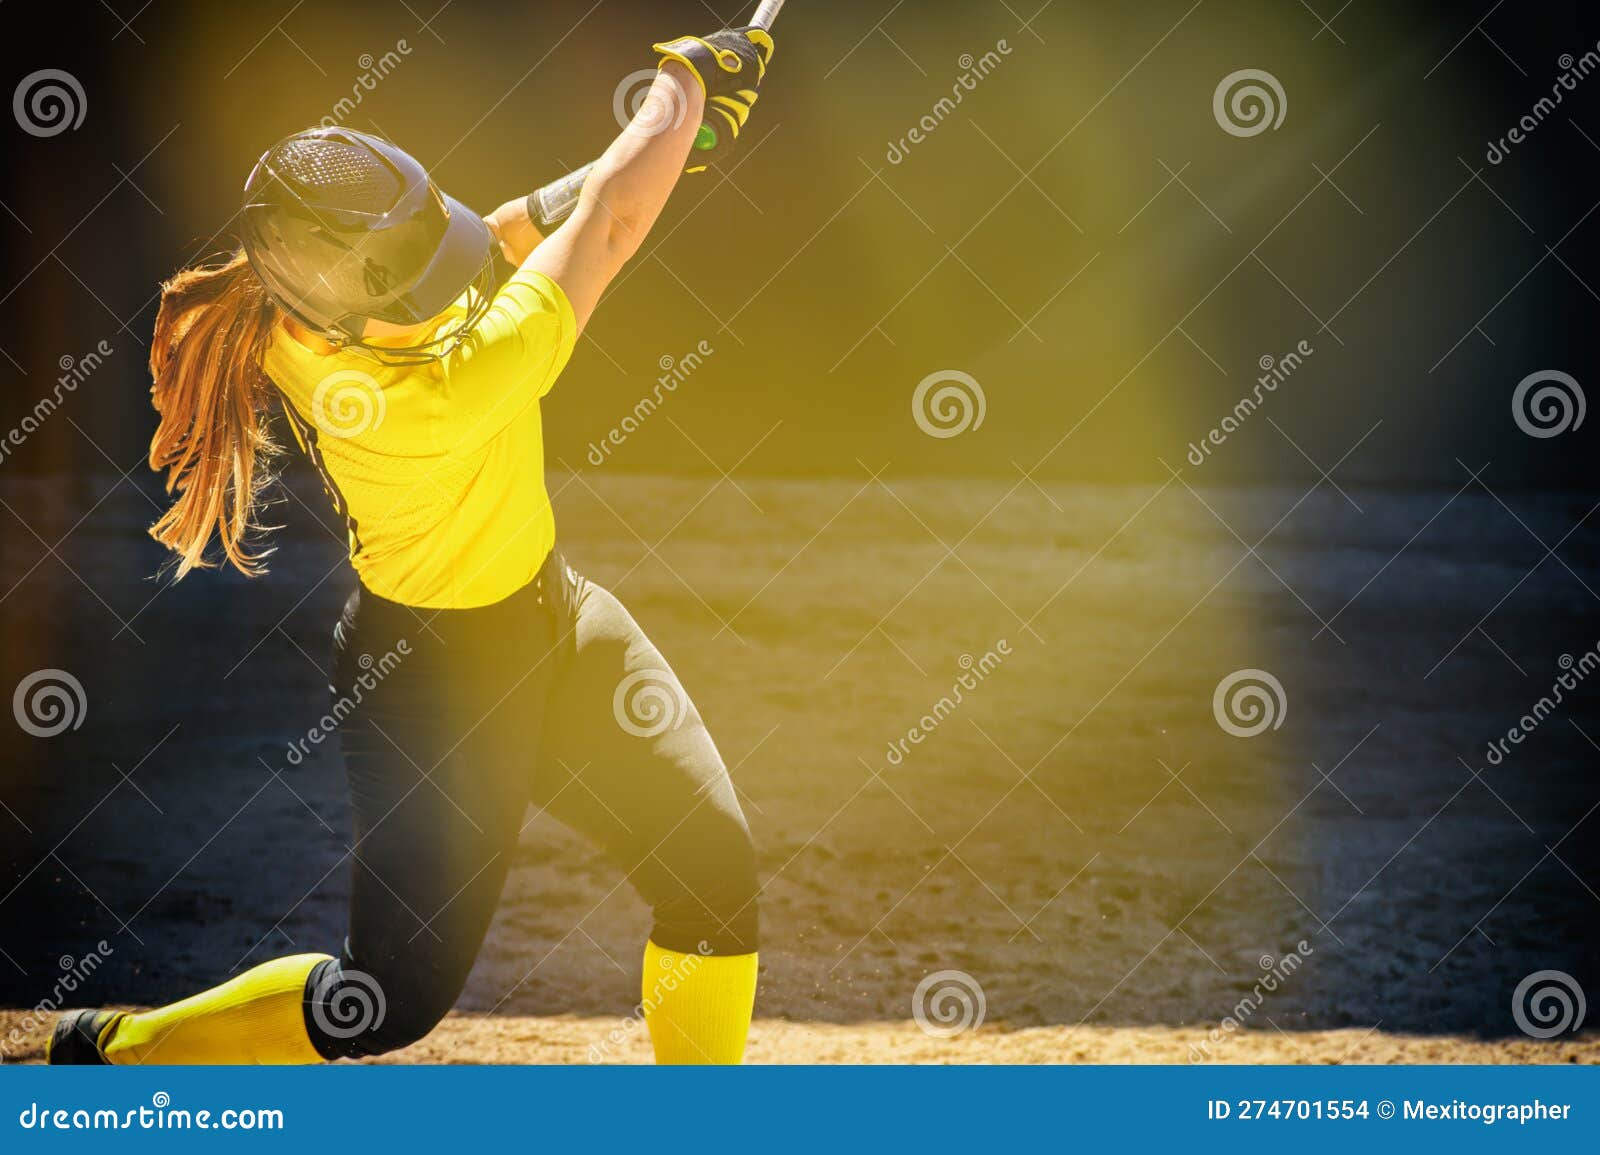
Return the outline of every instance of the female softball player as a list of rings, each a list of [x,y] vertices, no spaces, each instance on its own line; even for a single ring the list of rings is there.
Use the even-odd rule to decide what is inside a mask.
[[[150,532],[176,555],[177,576],[204,565],[214,537],[229,564],[259,574],[263,555],[245,541],[270,452],[268,409],[279,406],[345,524],[358,585],[335,629],[332,689],[355,819],[348,933],[339,957],[304,953],[264,963],[215,988],[152,1012],[74,1011],[57,1022],[48,1050],[51,1063],[290,1063],[376,1055],[422,1039],[458,998],[495,909],[527,804],[543,806],[608,850],[653,909],[642,1004],[658,1063],[740,1062],[757,978],[757,888],[749,830],[717,748],[668,664],[613,595],[576,574],[560,557],[543,471],[540,399],[554,384],[603,291],[641,244],[685,168],[703,120],[721,132],[715,149],[694,152],[693,171],[730,149],[754,102],[774,44],[764,29],[747,28],[657,45],[661,65],[646,101],[594,170],[570,219],[541,239],[521,198],[482,218],[440,192],[413,158],[386,141],[340,128],[299,132],[266,152],[247,181],[240,250],[224,263],[185,269],[165,285],[152,345],[153,403],[161,417],[149,457],[175,501]],[[640,692],[657,710],[643,726],[619,712]],[[516,270],[496,288],[499,255]]]

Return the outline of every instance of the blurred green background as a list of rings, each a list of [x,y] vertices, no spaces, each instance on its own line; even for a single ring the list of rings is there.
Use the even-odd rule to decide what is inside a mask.
[[[645,255],[612,292],[549,407],[550,460],[574,465],[653,388],[659,363],[707,341],[716,352],[671,399],[670,412],[695,443],[659,420],[612,453],[607,468],[708,472],[741,460],[743,473],[847,473],[892,462],[897,471],[1103,479],[1160,478],[1252,387],[1258,361],[1309,341],[1317,352],[1272,402],[1271,416],[1324,467],[1382,419],[1341,477],[1424,483],[1456,477],[1455,456],[1484,455],[1507,428],[1509,389],[1531,370],[1594,360],[1581,273],[1585,231],[1546,253],[1582,217],[1588,190],[1549,171],[1588,163],[1592,141],[1554,120],[1496,168],[1483,153],[1555,79],[1558,55],[1594,47],[1576,5],[1536,5],[1480,35],[1453,4],[1349,4],[1329,26],[1301,3],[871,4],[793,0],[777,31],[779,53],[736,170],[685,182]],[[434,15],[394,0],[333,5],[162,3],[121,21],[85,4],[108,36],[53,45],[49,60],[83,80],[89,112],[81,129],[42,140],[11,133],[5,350],[17,383],[5,396],[6,417],[21,415],[51,379],[53,363],[109,338],[118,351],[77,421],[126,466],[151,428],[140,368],[158,278],[198,252],[224,247],[244,174],[272,139],[330,116],[391,136],[428,163],[444,188],[484,210],[593,156],[615,131],[614,87],[651,60],[649,40],[740,18],[728,2],[449,4]],[[959,439],[927,438],[910,418],[916,383],[940,369],[971,373],[987,398],[984,425]],[[1288,99],[1281,127],[1246,139],[1219,130],[1211,98],[1224,74],[1248,67],[1272,72]],[[1206,480],[1318,476],[1299,451],[1259,419],[1204,465]],[[1576,444],[1512,443],[1510,470],[1531,484],[1587,479]],[[91,451],[64,426],[23,449],[29,467],[65,467]],[[895,150],[986,53],[994,63],[921,143]],[[1565,109],[1580,124],[1595,95],[1580,90]]]

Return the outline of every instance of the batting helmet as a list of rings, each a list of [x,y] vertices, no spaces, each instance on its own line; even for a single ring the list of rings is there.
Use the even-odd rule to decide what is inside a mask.
[[[246,184],[241,220],[242,244],[250,264],[281,308],[337,345],[358,347],[389,361],[431,360],[444,355],[462,340],[487,309],[495,286],[494,244],[487,225],[477,213],[442,193],[415,159],[392,143],[369,134],[337,127],[308,129],[279,141],[259,159]],[[367,344],[362,334],[369,319],[410,326],[437,316],[472,288],[466,322],[438,340],[403,348]]]

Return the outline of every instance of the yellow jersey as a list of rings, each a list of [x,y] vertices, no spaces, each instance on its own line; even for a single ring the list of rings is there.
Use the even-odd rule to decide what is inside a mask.
[[[501,601],[534,579],[555,543],[555,523],[545,483],[540,398],[547,393],[570,357],[578,333],[573,311],[561,287],[542,273],[520,269],[499,289],[487,313],[463,343],[442,361],[391,367],[353,350],[316,353],[280,327],[266,351],[262,367],[281,393],[296,438],[319,472],[336,511],[346,521],[351,561],[363,585],[386,599],[421,608],[473,608]],[[464,297],[422,339],[436,335],[465,315]]]

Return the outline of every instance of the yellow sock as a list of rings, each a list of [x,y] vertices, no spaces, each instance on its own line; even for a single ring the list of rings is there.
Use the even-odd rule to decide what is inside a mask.
[[[312,969],[330,956],[308,953],[277,959],[256,967],[215,988],[155,1010],[127,1015],[117,1022],[102,1047],[109,1062],[120,1065],[151,1064],[283,1064],[322,1062],[308,1035],[303,1014],[304,985]]]
[[[752,1015],[758,968],[757,953],[729,956],[710,956],[666,951],[652,941],[646,944],[641,1003],[658,1064],[740,1064]]]

